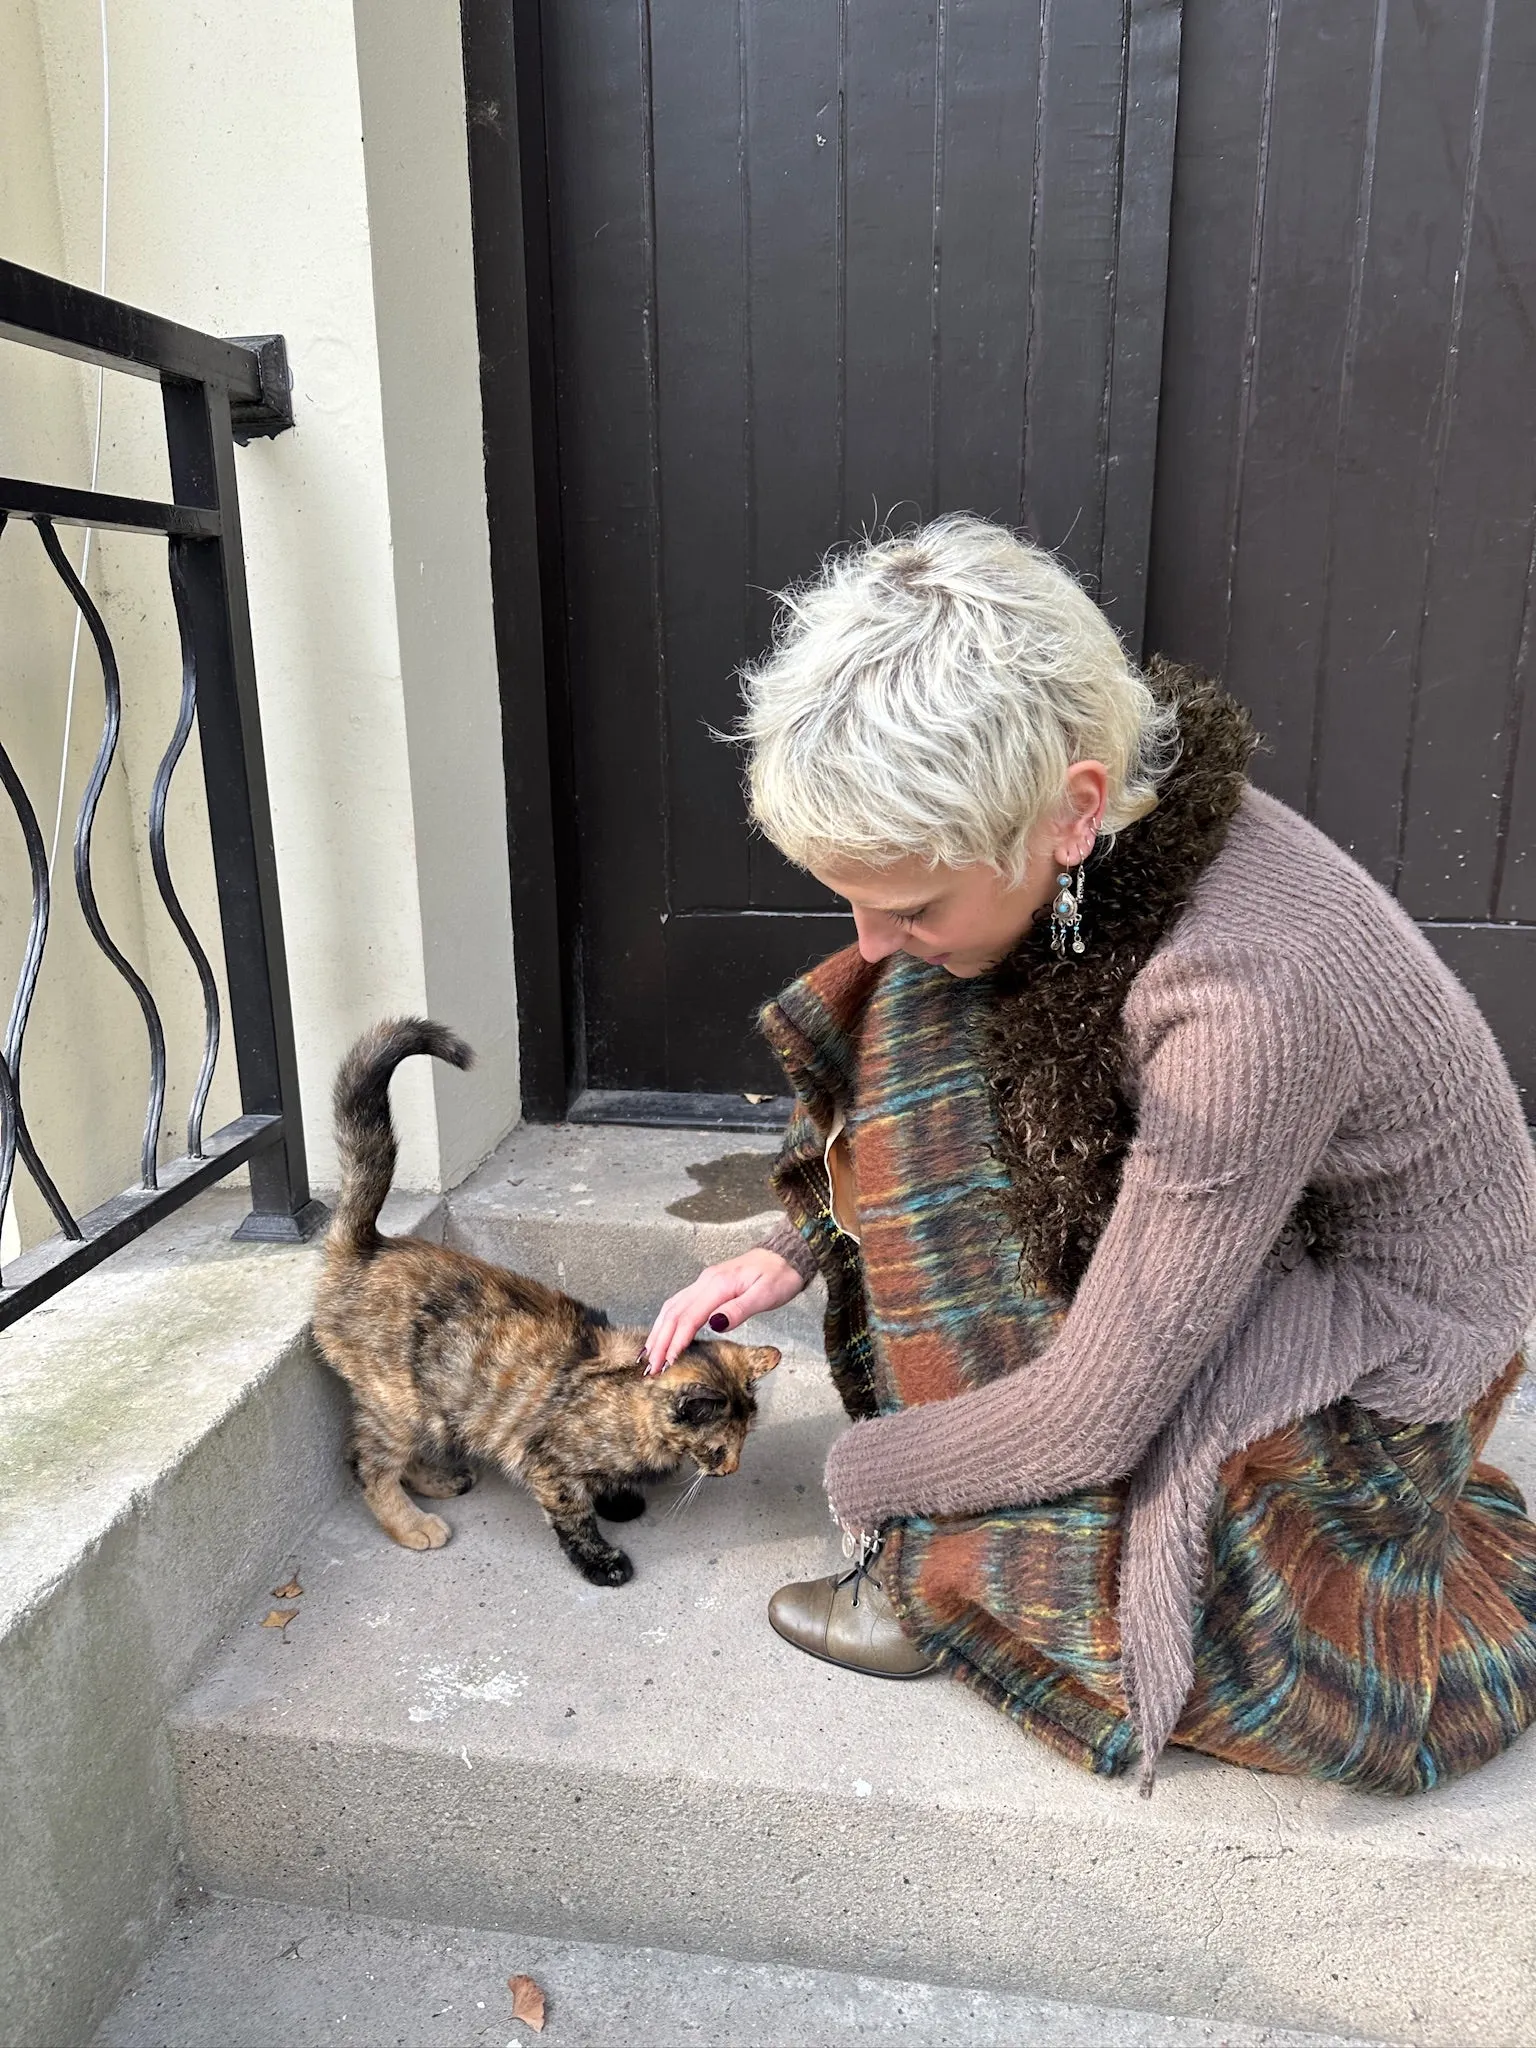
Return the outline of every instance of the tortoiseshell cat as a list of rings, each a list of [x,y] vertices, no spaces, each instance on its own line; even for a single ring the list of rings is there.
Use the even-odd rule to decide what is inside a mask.
[[[777,1349],[713,1341],[694,1343],[662,1377],[646,1378],[637,1362],[646,1332],[610,1327],[606,1316],[555,1290],[469,1255],[419,1239],[384,1237],[375,1227],[397,1163],[387,1087],[400,1060],[423,1051],[465,1069],[471,1050],[448,1030],[424,1019],[382,1022],[358,1041],[338,1071],[333,1099],[344,1183],[327,1241],[313,1327],[323,1357],[351,1386],[354,1405],[352,1460],[370,1507],[385,1531],[406,1548],[436,1549],[449,1540],[449,1524],[414,1505],[406,1490],[434,1499],[458,1495],[474,1484],[467,1458],[491,1460],[533,1492],[570,1560],[593,1583],[616,1587],[632,1577],[632,1561],[603,1537],[596,1520],[629,1521],[644,1511],[640,1486],[668,1477],[689,1457],[711,1476],[735,1473],[756,1408],[753,1384],[780,1361]]]

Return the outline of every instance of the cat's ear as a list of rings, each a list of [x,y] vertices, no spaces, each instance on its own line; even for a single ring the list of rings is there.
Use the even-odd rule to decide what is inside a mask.
[[[749,1381],[755,1381],[774,1369],[781,1362],[781,1352],[773,1346],[744,1347],[746,1354],[746,1376]]]
[[[691,1386],[676,1399],[673,1410],[674,1418],[680,1425],[691,1428],[702,1427],[721,1418],[730,1409],[729,1397],[714,1389]]]

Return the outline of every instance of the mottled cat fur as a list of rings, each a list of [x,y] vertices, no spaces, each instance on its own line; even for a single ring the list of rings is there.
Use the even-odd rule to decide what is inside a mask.
[[[593,1583],[617,1587],[632,1577],[632,1561],[601,1534],[596,1520],[627,1521],[644,1511],[641,1487],[670,1475],[689,1457],[707,1475],[735,1473],[756,1409],[754,1383],[780,1361],[777,1349],[711,1341],[693,1344],[662,1377],[646,1378],[637,1362],[646,1332],[610,1327],[606,1316],[555,1290],[469,1255],[415,1238],[385,1238],[375,1227],[395,1170],[396,1146],[387,1093],[398,1062],[423,1051],[464,1069],[472,1062],[469,1048],[445,1028],[422,1019],[380,1023],[357,1042],[338,1071],[333,1098],[344,1183],[327,1241],[313,1327],[323,1357],[351,1386],[354,1405],[352,1460],[369,1506],[385,1531],[407,1548],[436,1549],[450,1538],[448,1522],[417,1507],[406,1491],[436,1499],[461,1494],[474,1482],[467,1459],[491,1460],[530,1488],[572,1562]]]

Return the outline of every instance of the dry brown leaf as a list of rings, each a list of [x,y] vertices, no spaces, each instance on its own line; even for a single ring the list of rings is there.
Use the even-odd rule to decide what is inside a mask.
[[[272,1589],[272,1598],[280,1600],[292,1600],[301,1597],[304,1591],[296,1577],[280,1588]]]
[[[767,1094],[752,1093],[743,1091],[743,1099],[751,1105],[761,1105],[770,1101],[772,1097]]]
[[[299,1608],[274,1608],[262,1619],[261,1626],[283,1628],[299,1614]]]
[[[546,2001],[544,1992],[534,1979],[526,1975],[514,1975],[507,1980],[513,1999],[513,2017],[536,2031],[542,2031],[545,2023]]]

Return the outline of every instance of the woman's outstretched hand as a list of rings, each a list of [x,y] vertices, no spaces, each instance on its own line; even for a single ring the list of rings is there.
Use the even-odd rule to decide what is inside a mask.
[[[808,1284],[795,1267],[777,1253],[758,1247],[740,1256],[706,1268],[691,1285],[668,1299],[657,1314],[641,1356],[649,1376],[663,1372],[705,1328],[717,1335],[734,1330],[751,1316],[784,1305],[801,1293]]]

